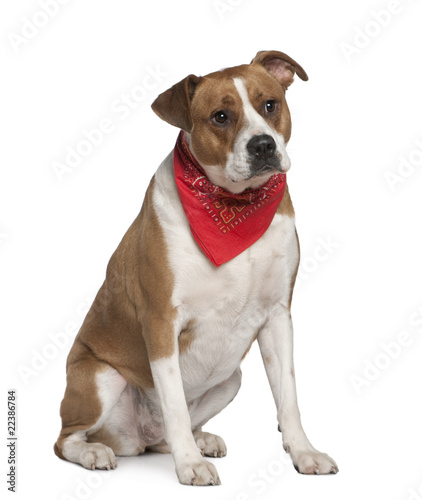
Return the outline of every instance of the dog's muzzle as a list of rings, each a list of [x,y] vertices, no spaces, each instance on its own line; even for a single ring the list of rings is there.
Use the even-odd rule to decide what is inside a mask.
[[[276,144],[273,138],[270,135],[264,134],[253,136],[249,141],[246,146],[249,155],[250,163],[250,174],[249,178],[267,173],[272,170],[276,170],[281,171],[280,161],[276,153]]]

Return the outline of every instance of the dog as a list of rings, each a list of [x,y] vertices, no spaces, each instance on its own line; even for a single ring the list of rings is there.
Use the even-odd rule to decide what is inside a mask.
[[[226,446],[222,438],[202,430],[203,425],[228,405],[235,397],[241,385],[240,364],[254,341],[258,342],[276,406],[278,423],[284,446],[298,472],[306,474],[330,474],[339,471],[334,460],[311,445],[302,427],[297,402],[293,361],[293,331],[290,311],[293,289],[299,262],[299,245],[295,226],[294,211],[286,182],[290,162],[286,149],[291,133],[291,119],[285,95],[296,74],[305,82],[308,78],[303,68],[286,54],[276,51],[260,51],[251,63],[221,70],[202,77],[190,75],[157,97],[151,107],[159,117],[180,130],[175,148],[162,163],[151,180],[140,212],[109,261],[105,279],[76,337],[67,360],[67,385],[61,408],[62,429],[53,449],[59,457],[89,469],[115,469],[117,456],[134,456],[149,450],[172,454],[179,482],[188,485],[219,485],[220,481],[215,466],[203,456],[220,457],[226,455]]]

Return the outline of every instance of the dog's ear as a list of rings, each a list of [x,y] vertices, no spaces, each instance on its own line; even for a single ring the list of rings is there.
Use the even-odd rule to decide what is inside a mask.
[[[284,53],[276,51],[259,51],[250,64],[260,64],[280,82],[286,89],[293,81],[295,72],[302,80],[307,81],[308,77],[303,68],[295,61]]]
[[[201,78],[194,75],[189,75],[181,81],[173,86],[169,89],[158,96],[152,104],[153,111],[161,118],[171,124],[190,133],[192,129],[191,102],[196,88]]]

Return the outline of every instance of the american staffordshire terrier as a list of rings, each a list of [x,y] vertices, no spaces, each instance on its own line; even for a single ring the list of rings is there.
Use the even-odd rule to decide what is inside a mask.
[[[117,456],[134,456],[149,450],[172,454],[180,484],[217,485],[220,481],[215,466],[203,456],[220,457],[226,455],[226,446],[222,438],[202,430],[203,425],[228,405],[237,394],[241,383],[240,363],[257,339],[275,402],[284,448],[291,456],[295,468],[303,474],[329,474],[338,472],[337,464],[327,455],[316,450],[308,440],[302,427],[297,402],[293,361],[293,331],[290,310],[293,289],[299,262],[299,247],[292,204],[285,178],[291,162],[285,149],[291,133],[291,120],[285,94],[296,73],[303,80],[309,79],[302,67],[287,55],[277,51],[262,51],[248,64],[222,70],[200,77],[190,75],[159,96],[151,106],[158,116],[181,130],[175,148],[161,164],[150,183],[140,212],[110,259],[104,281],[75,340],[67,361],[67,386],[61,406],[62,429],[54,451],[61,458],[91,469],[115,469]]]

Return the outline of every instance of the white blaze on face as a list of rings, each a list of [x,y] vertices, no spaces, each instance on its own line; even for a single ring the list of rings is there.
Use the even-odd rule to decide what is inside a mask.
[[[228,155],[228,160],[225,168],[227,177],[233,181],[237,182],[244,181],[250,174],[250,167],[247,148],[247,145],[251,138],[256,135],[266,134],[272,137],[276,144],[276,155],[278,156],[283,172],[287,172],[290,167],[290,160],[287,154],[283,135],[274,130],[264,118],[255,110],[250,101],[245,84],[241,78],[234,78],[234,84],[242,101],[245,118],[245,125],[235,142],[233,152]],[[258,185],[261,184],[271,176],[274,172],[265,177],[259,177],[259,181]]]

